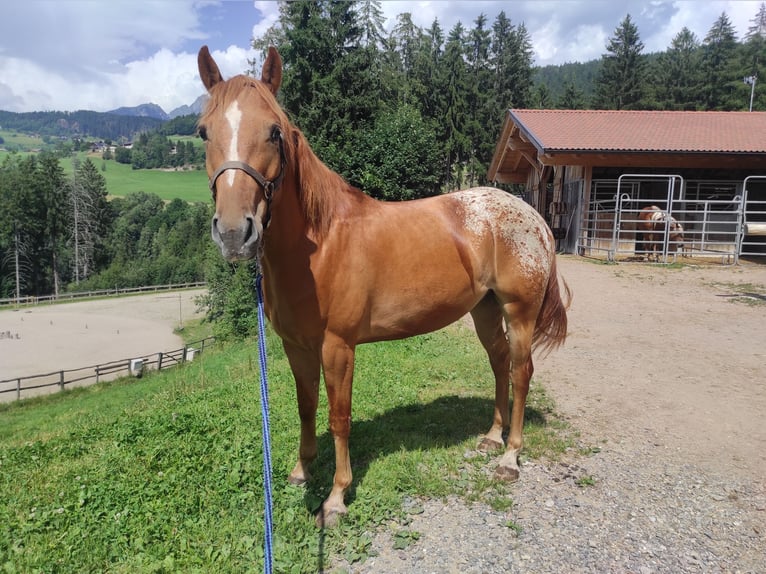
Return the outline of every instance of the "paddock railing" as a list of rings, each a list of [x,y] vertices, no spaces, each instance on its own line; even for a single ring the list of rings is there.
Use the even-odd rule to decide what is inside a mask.
[[[48,304],[70,301],[89,298],[119,296],[135,294],[143,294],[155,292],[199,288],[208,286],[205,282],[194,282],[192,283],[185,283],[154,286],[147,286],[131,288],[119,288],[80,292],[72,292],[60,293],[57,295],[35,296],[24,296],[0,299],[0,307],[9,306]]]
[[[578,239],[576,252],[581,255],[622,262],[649,260],[647,249],[658,252],[657,262],[667,263],[685,259],[695,259],[726,264],[737,264],[741,257],[766,257],[766,176],[749,176],[741,182],[710,183],[708,189],[698,182],[685,183],[679,175],[624,174],[616,181],[594,182],[594,188]],[[675,241],[670,232],[670,223],[653,239],[648,239],[639,229],[641,209],[650,203],[656,205],[683,226],[683,243]],[[640,184],[654,181],[654,187],[667,186],[666,197],[649,199],[642,196]],[[725,193],[716,193],[718,188],[724,189]]]
[[[15,393],[15,400],[37,396],[51,392],[90,385],[130,375],[140,378],[146,370],[160,370],[176,366],[193,360],[205,350],[215,343],[215,337],[211,336],[185,345],[179,349],[148,354],[91,366],[72,369],[65,369],[42,374],[0,380],[0,402],[7,402],[8,393]]]

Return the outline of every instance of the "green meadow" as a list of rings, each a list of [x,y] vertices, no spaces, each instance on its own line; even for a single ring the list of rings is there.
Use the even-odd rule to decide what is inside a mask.
[[[254,340],[213,346],[193,362],[136,380],[123,380],[0,406],[0,572],[115,573],[170,572],[263,572],[263,490],[261,417],[257,347]],[[347,497],[349,513],[335,530],[317,530],[313,515],[330,489],[334,470],[333,441],[327,429],[327,402],[322,389],[318,418],[319,456],[312,469],[314,479],[305,487],[293,487],[285,481],[297,456],[299,429],[294,384],[286,358],[274,333],[268,333],[271,437],[274,478],[274,571],[279,573],[344,572],[334,567],[340,557],[354,564],[371,556],[371,531],[396,523],[396,539],[416,541],[419,533],[409,530],[404,498],[460,496],[469,501],[480,500],[503,512],[512,509],[514,490],[524,488],[524,478],[515,486],[493,480],[490,472],[499,455],[480,455],[473,450],[480,434],[488,429],[492,418],[494,384],[484,351],[468,327],[457,325],[438,332],[411,339],[360,346],[357,353],[351,450],[354,480]],[[539,382],[533,382],[526,411],[524,458],[555,458],[574,443]],[[517,527],[509,517],[507,528]]]
[[[191,202],[207,202],[211,199],[206,171],[202,169],[170,170],[133,170],[130,165],[121,164],[113,160],[103,160],[100,155],[81,153],[76,154],[79,160],[89,157],[105,178],[109,196],[121,196],[140,191],[157,195],[164,200],[169,201],[177,198]],[[46,146],[41,138],[0,129],[0,137],[4,138],[6,148],[23,156]],[[172,141],[192,141],[197,145],[201,145],[199,138],[195,136],[171,136]],[[73,169],[71,158],[60,160],[65,173],[71,174]],[[0,151],[0,163],[11,151]]]
[[[210,201],[211,195],[209,190],[207,173],[204,169],[170,170],[133,170],[130,165],[118,163],[112,160],[103,160],[99,158],[91,158],[106,180],[107,191],[110,196],[124,196],[130,193],[141,191],[157,195],[164,200],[169,201],[176,198],[191,202],[205,202]]]
[[[5,141],[0,146],[9,149],[17,149],[20,151],[27,151],[40,148],[45,145],[42,139],[36,136],[19,133],[14,131],[4,130],[0,129],[0,137]]]

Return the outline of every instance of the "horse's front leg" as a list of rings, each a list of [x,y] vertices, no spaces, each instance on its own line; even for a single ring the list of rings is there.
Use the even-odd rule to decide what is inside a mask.
[[[329,405],[329,425],[334,441],[336,465],[333,486],[329,496],[324,502],[317,517],[317,525],[327,527],[335,526],[342,515],[348,513],[344,501],[345,493],[352,481],[352,474],[348,444],[351,424],[351,406],[355,348],[339,337],[327,333],[322,350],[322,364]]]
[[[318,352],[297,347],[286,342],[282,343],[289,361],[295,380],[299,414],[301,426],[300,442],[298,460],[294,468],[287,478],[291,484],[301,485],[310,479],[309,465],[317,457],[316,423],[316,415],[318,404],[318,396],[320,372],[320,361]]]

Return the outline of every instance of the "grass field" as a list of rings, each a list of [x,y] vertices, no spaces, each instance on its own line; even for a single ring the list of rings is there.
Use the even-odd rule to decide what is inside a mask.
[[[180,170],[133,170],[131,165],[119,163],[113,160],[104,160],[98,155],[80,153],[78,157],[81,161],[88,156],[106,180],[107,191],[110,196],[123,197],[128,194],[141,191],[154,194],[167,201],[177,198],[191,202],[207,202],[211,199],[206,171],[194,169]],[[73,169],[71,159],[62,160],[61,164],[67,174],[71,174]]]
[[[177,198],[191,202],[207,202],[211,200],[206,171],[193,169],[181,171],[143,170],[133,170],[130,165],[120,164],[113,160],[103,160],[100,155],[78,153],[78,159],[89,157],[106,179],[107,191],[110,196],[121,196],[140,191],[155,194],[167,201]],[[16,152],[23,156],[33,152],[29,151],[44,146],[41,138],[0,130],[0,134],[9,148],[21,147],[23,151]],[[200,139],[195,136],[171,136],[172,141],[193,141],[195,145],[201,145]],[[66,174],[71,175],[73,167],[71,159],[62,159],[61,164]],[[0,152],[0,164],[9,152]]]
[[[183,366],[135,380],[117,382],[0,407],[0,569],[5,572],[257,572],[263,570],[263,490],[257,348],[253,341],[224,345]],[[369,529],[401,514],[404,495],[435,497],[456,494],[506,509],[512,505],[511,486],[492,481],[486,471],[496,459],[488,456],[464,457],[491,422],[493,385],[485,353],[467,327],[456,327],[408,340],[360,346],[357,357],[351,451],[355,479],[347,499],[350,513],[334,531],[317,531],[312,515],[330,489],[334,469],[332,438],[326,430],[327,404],[322,390],[319,417],[319,457],[313,468],[314,480],[304,489],[288,485],[285,479],[296,459],[299,434],[293,380],[278,340],[269,333],[269,374],[274,480],[275,572],[332,572],[333,558],[342,556],[353,562],[366,559],[370,548]],[[557,420],[541,386],[535,382],[528,402],[525,457],[554,457],[570,444],[565,427]]]
[[[208,186],[207,172],[203,170],[165,171],[159,170],[133,170],[130,165],[121,164],[111,160],[105,161],[100,158],[91,158],[100,171],[105,164],[106,170],[100,172],[106,179],[108,195],[113,196],[124,196],[130,193],[141,191],[155,194],[165,200],[170,200],[178,198],[191,202],[210,202],[211,195]]]
[[[29,151],[33,149],[41,148],[44,144],[43,140],[41,138],[34,136],[7,130],[0,129],[0,136],[4,141],[1,147],[5,147],[8,149],[20,149],[24,151]]]

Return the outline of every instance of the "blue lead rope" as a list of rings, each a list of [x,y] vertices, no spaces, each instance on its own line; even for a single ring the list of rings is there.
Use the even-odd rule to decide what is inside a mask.
[[[265,529],[264,552],[264,574],[271,574],[273,566],[273,516],[271,452],[268,387],[264,310],[263,309],[262,276],[259,270],[256,279],[258,330],[258,341],[260,368],[260,382],[262,417],[263,452],[264,503]]]

